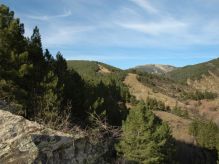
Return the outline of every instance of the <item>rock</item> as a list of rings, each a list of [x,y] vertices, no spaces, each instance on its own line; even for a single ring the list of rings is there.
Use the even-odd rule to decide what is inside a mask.
[[[38,163],[59,164],[63,163],[68,164],[75,163],[73,164],[90,163],[107,163],[105,159],[110,151],[109,143],[91,143],[85,136],[79,135],[74,135],[67,134],[47,128],[35,122],[31,122],[20,116],[14,115],[6,111],[0,110],[0,162],[2,164],[10,163],[17,164],[23,163],[21,164]]]
[[[0,100],[0,108],[4,108],[7,104],[6,101],[2,100]]]

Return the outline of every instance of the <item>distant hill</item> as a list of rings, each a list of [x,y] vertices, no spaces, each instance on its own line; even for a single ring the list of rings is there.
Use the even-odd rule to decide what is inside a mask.
[[[176,81],[186,83],[187,81],[187,79],[196,80],[200,80],[203,76],[204,75],[208,76],[209,75],[212,73],[216,75],[217,77],[219,74],[219,58],[206,62],[194,65],[190,65],[177,69],[174,70],[167,73],[167,76],[171,78]]]
[[[110,72],[117,72],[121,71],[120,69],[106,64],[104,63],[99,62],[95,61],[79,60],[69,60],[67,61],[68,67],[69,69],[73,69],[80,73],[80,74],[87,73],[97,73],[102,69],[108,70]]]
[[[118,68],[108,65],[107,64],[95,61],[77,60],[69,60],[68,62],[67,60],[68,69],[73,69],[81,75],[84,80],[88,82],[93,84],[97,84],[101,81],[105,83],[109,83],[112,80],[122,83],[122,81],[125,77],[126,76],[126,72]]]
[[[137,66],[133,68],[132,69],[132,70],[136,70],[141,72],[145,72],[155,74],[164,74],[166,73],[174,70],[178,68],[175,67],[170,65],[154,64],[149,64],[145,65]]]

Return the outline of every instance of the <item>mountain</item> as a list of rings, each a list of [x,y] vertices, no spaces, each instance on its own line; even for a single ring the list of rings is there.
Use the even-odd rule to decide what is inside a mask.
[[[174,70],[178,68],[175,67],[170,65],[154,64],[149,64],[145,65],[137,66],[133,68],[130,69],[135,70],[142,72],[145,72],[155,74],[164,74],[166,73]]]
[[[194,65],[185,66],[185,67],[177,69],[167,73],[166,75],[170,78],[176,81],[187,85],[192,88],[203,91],[208,91],[210,92],[219,94],[219,58],[206,62]],[[219,118],[218,121],[219,123]]]
[[[173,70],[167,73],[167,75],[168,77],[180,82],[184,82],[184,84],[187,80],[188,79],[194,80],[198,80],[202,78],[204,76],[208,76],[212,74],[212,73],[216,75],[217,77],[219,74],[219,58],[206,62],[194,65],[190,65],[180,68]]]

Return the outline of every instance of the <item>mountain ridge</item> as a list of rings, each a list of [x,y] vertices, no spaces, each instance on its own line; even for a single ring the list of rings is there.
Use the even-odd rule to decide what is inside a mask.
[[[166,73],[174,70],[178,68],[176,67],[171,65],[157,64],[147,64],[143,65],[137,66],[133,68],[130,68],[138,71],[150,73],[155,74],[164,74]]]

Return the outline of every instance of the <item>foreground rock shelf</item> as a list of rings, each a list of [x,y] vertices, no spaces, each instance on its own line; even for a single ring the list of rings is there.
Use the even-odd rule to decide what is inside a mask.
[[[63,163],[107,163],[104,159],[108,152],[108,148],[107,144],[99,143],[90,143],[88,139],[81,135],[71,135],[59,132],[42,126],[37,123],[29,121],[24,118],[20,116],[14,115],[9,112],[0,110],[0,161],[1,164],[10,163],[23,163],[21,164],[38,163],[56,164]]]

